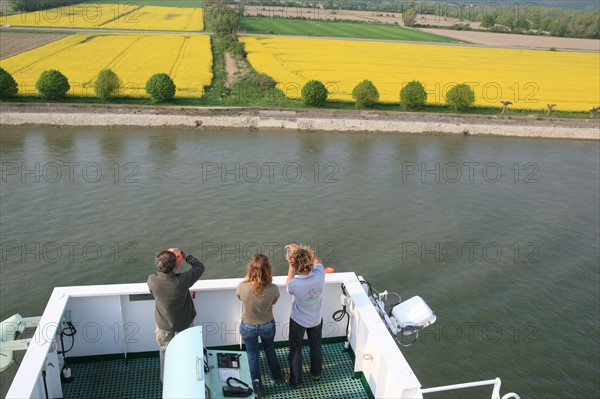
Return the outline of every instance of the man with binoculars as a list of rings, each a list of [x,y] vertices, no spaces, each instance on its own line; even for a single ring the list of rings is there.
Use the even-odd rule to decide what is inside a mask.
[[[205,270],[204,264],[192,255],[186,255],[178,248],[170,248],[159,253],[154,257],[158,273],[149,275],[147,283],[151,294],[155,300],[156,338],[159,347],[160,361],[160,379],[163,380],[165,352],[169,343],[176,334],[191,326],[196,316],[196,312],[189,288],[198,280]],[[183,273],[175,273],[182,260],[191,265],[191,269]]]

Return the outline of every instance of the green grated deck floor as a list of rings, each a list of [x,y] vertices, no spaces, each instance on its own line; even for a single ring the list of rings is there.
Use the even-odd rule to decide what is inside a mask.
[[[74,381],[63,385],[64,399],[83,399],[90,398],[99,399],[108,398],[145,399],[162,398],[162,386],[159,380],[159,357],[147,358],[131,359],[127,362],[120,360],[103,361],[72,364],[72,370]],[[292,389],[284,384],[271,384],[266,373],[266,363],[263,353],[261,353],[261,370],[263,370],[263,397],[271,399],[321,399],[325,398],[366,399],[368,396],[361,383],[360,379],[354,378],[353,364],[348,352],[344,351],[342,343],[323,344],[324,360],[322,378],[317,382],[313,381],[308,374],[308,347],[303,347],[303,387],[299,389]],[[277,353],[284,373],[289,369],[287,360],[288,348],[278,348]]]

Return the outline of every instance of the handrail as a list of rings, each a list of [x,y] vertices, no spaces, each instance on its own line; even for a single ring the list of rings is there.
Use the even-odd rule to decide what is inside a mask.
[[[494,387],[492,393],[491,399],[520,399],[519,395],[515,393],[510,393],[506,394],[500,398],[500,390],[501,382],[500,378],[496,378],[492,380],[487,380],[464,383],[421,389],[421,393],[423,394],[446,391],[462,389],[482,386],[489,385],[493,385]]]

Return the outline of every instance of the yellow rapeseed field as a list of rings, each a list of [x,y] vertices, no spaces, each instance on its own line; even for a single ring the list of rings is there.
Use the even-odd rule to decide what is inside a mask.
[[[56,8],[0,17],[0,23],[16,26],[23,26],[69,28],[97,28],[143,30],[163,30],[196,31],[203,30],[203,10],[199,8],[188,8],[153,6],[139,6],[132,2],[128,4],[107,4],[85,3]]]
[[[155,73],[168,73],[177,85],[176,97],[201,97],[204,85],[210,84],[212,77],[212,56],[209,37],[202,35],[140,35],[118,34],[95,35],[91,34],[77,34],[33,50],[0,61],[0,66],[12,74],[19,85],[20,94],[36,96],[35,83],[44,70],[57,69],[67,77],[71,86],[70,95],[79,96],[95,96],[93,85],[96,76],[101,69],[110,68],[121,78],[123,85],[120,94],[125,96],[146,97],[145,84],[148,78]]]
[[[140,8],[139,6],[129,5],[107,4],[83,3],[57,8],[36,11],[0,17],[0,23],[17,26],[54,27],[85,28],[97,28],[114,19],[123,18],[123,14],[128,14],[134,12]]]
[[[198,31],[203,29],[203,10],[200,8],[184,8],[153,6],[144,6],[124,18],[110,22],[102,26],[102,28],[117,29],[156,30]]]
[[[300,97],[300,89],[308,80],[315,79],[322,81],[328,88],[331,99],[352,101],[351,93],[354,86],[365,78],[371,80],[379,90],[381,102],[399,102],[399,93],[403,85],[413,80],[422,81],[428,93],[428,103],[444,103],[447,90],[457,83],[468,83],[475,89],[477,106],[499,106],[501,100],[514,102],[512,108],[527,109],[545,109],[548,103],[557,104],[555,110],[584,111],[599,103],[600,95],[600,53],[561,52],[456,46],[321,39],[289,38],[264,38],[248,37],[243,39],[249,59],[254,68],[273,77],[287,96],[293,98]]]

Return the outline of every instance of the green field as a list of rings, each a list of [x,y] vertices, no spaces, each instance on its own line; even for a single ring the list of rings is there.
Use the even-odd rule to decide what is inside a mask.
[[[443,36],[428,33],[393,25],[362,23],[293,19],[287,18],[276,18],[259,16],[241,17],[241,24],[240,33],[259,34],[269,34],[305,36],[342,37],[353,38],[399,40],[433,42],[461,42],[461,41]]]

